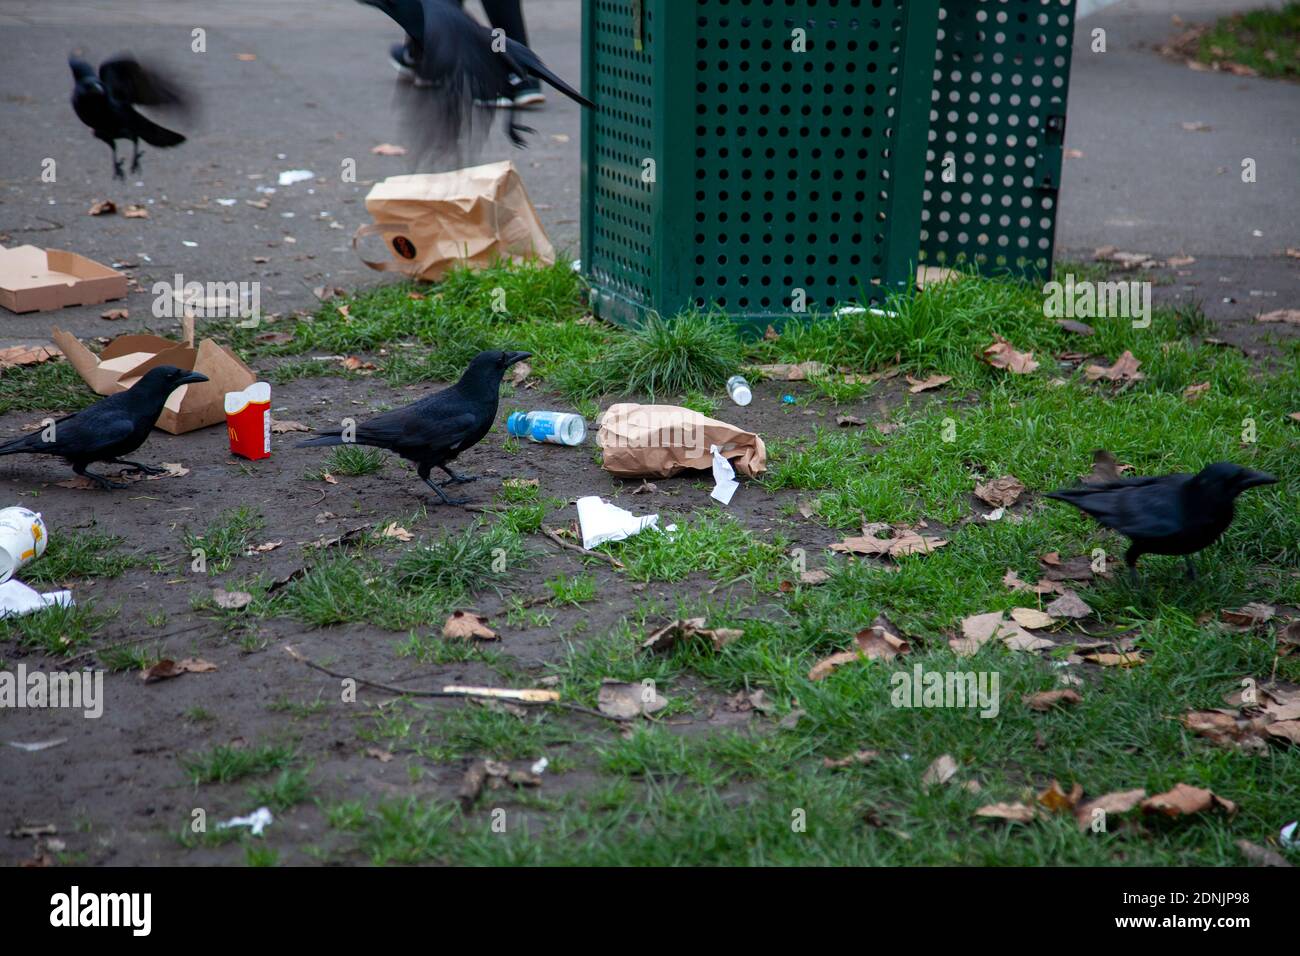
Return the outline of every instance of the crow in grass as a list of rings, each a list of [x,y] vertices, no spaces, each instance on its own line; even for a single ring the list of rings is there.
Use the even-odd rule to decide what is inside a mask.
[[[104,489],[123,488],[127,485],[87,471],[87,466],[94,462],[129,465],[132,471],[162,475],[163,470],[121,458],[139,449],[149,435],[171,393],[180,386],[208,381],[207,376],[162,364],[150,370],[129,389],[107,397],[79,412],[56,420],[51,426],[1,445],[0,456],[21,453],[56,455],[68,460],[76,474],[88,478]]]
[[[552,71],[529,47],[475,21],[453,0],[359,0],[383,11],[401,26],[411,40],[415,77],[426,89],[411,98],[408,121],[423,140],[419,152],[445,152],[459,146],[463,136],[472,132],[474,109],[510,103],[507,133],[514,146],[525,147],[524,135],[536,131],[516,123],[516,105],[510,97],[511,78],[532,75],[543,80],[580,105],[593,109],[594,104]]]
[[[173,147],[185,142],[185,137],[150,120],[135,110],[134,105],[188,109],[189,99],[175,82],[155,70],[147,70],[129,54],[123,53],[103,62],[97,74],[91,64],[72,55],[68,62],[75,78],[72,106],[79,119],[93,131],[95,137],[107,143],[113,151],[114,178],[124,179],[122,164],[116,153],[116,140],[125,139],[132,141],[133,151],[131,173],[139,172],[139,139],[158,147]]]
[[[341,429],[325,432],[319,437],[300,442],[297,447],[315,447],[354,444],[385,448],[416,464],[419,477],[447,504],[465,504],[463,500],[451,500],[430,477],[431,468],[437,467],[450,477],[444,484],[472,482],[477,477],[457,475],[448,466],[457,456],[480,441],[490,431],[497,414],[500,388],[504,373],[514,364],[530,357],[531,353],[518,351],[483,351],[476,356],[456,384],[405,407],[388,412],[358,424],[349,441]]]
[[[1099,523],[1128,537],[1132,543],[1124,556],[1132,578],[1136,581],[1136,562],[1142,554],[1184,555],[1189,578],[1196,574],[1191,555],[1213,544],[1234,520],[1234,499],[1248,488],[1277,482],[1275,477],[1226,462],[1210,464],[1195,475],[1179,473],[1155,477],[1124,478],[1090,483],[1050,493],[1045,497],[1066,501],[1095,518]]]

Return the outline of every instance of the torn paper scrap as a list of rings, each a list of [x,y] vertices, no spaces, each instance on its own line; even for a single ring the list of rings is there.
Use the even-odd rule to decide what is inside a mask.
[[[11,579],[0,585],[0,618],[24,615],[53,605],[70,606],[74,603],[70,591],[66,590],[41,594],[16,579]]]
[[[720,449],[716,444],[710,447],[713,460],[712,468],[715,484],[711,497],[724,505],[728,505],[740,485],[735,477],[735,470],[727,458],[723,456]]]
[[[623,540],[648,528],[657,528],[658,514],[639,517],[596,496],[587,496],[576,501],[584,548],[589,550],[603,543]]]
[[[250,832],[255,836],[260,836],[266,826],[270,825],[273,821],[272,813],[267,807],[260,807],[250,815],[232,818],[231,820],[217,824],[217,829],[225,829],[246,826],[250,828]]]

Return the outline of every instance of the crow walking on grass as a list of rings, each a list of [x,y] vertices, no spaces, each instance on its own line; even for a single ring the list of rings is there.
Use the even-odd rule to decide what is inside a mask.
[[[128,485],[87,471],[87,466],[95,462],[128,465],[132,471],[162,475],[163,470],[122,458],[141,448],[161,413],[168,398],[175,389],[184,385],[208,381],[206,376],[167,365],[152,368],[129,389],[107,397],[79,412],[56,420],[50,426],[0,446],[0,456],[22,453],[57,455],[68,461],[76,474],[88,478],[104,489],[123,488]]]
[[[547,67],[540,57],[527,46],[474,20],[453,0],[359,0],[388,14],[408,34],[416,81],[427,89],[410,99],[408,123],[422,140],[418,151],[441,153],[457,148],[466,134],[471,134],[476,109],[504,106],[510,113],[506,131],[514,146],[525,147],[524,135],[536,131],[516,123],[517,104],[511,93],[517,81],[530,76],[540,78],[583,107],[593,108],[594,104]]]
[[[1136,563],[1142,554],[1184,555],[1189,578],[1196,574],[1191,555],[1216,542],[1233,521],[1235,499],[1248,488],[1277,482],[1273,476],[1225,462],[1211,464],[1196,474],[1179,473],[1155,477],[1122,478],[1091,483],[1049,493],[1046,497],[1064,501],[1089,514],[1102,525],[1128,537],[1131,543],[1124,557],[1132,578],[1136,581]]]
[[[123,161],[117,157],[116,140],[131,140],[133,147],[131,173],[138,173],[140,160],[139,139],[157,147],[173,147],[185,142],[185,137],[152,121],[135,110],[135,105],[188,110],[189,100],[177,83],[155,70],[147,69],[129,54],[119,54],[101,64],[98,74],[90,63],[73,56],[68,59],[75,81],[71,103],[78,118],[93,131],[95,137],[107,143],[113,151],[114,178],[123,179]]]
[[[387,449],[416,464],[419,477],[447,504],[463,504],[467,502],[448,498],[442,486],[473,481],[476,477],[458,475],[448,466],[456,457],[479,442],[491,429],[497,414],[500,389],[504,374],[514,364],[530,357],[531,353],[518,351],[483,351],[476,356],[456,384],[407,406],[380,415],[357,425],[354,434],[346,437],[342,429],[325,432],[319,437],[300,442],[297,447],[316,447],[355,444]],[[450,477],[440,486],[431,479],[430,472],[435,466]]]

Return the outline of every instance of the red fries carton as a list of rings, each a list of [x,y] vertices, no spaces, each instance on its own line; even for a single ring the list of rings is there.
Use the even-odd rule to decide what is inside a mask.
[[[242,391],[225,393],[225,410],[232,452],[247,459],[256,460],[271,456],[271,444],[270,384],[261,382],[256,382]]]

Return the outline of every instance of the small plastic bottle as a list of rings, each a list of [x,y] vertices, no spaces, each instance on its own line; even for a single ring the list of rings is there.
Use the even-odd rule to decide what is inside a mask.
[[[736,375],[727,380],[726,387],[733,402],[740,406],[748,406],[752,401],[752,390],[746,379],[740,375]]]
[[[586,428],[584,419],[579,414],[550,411],[535,411],[530,413],[517,412],[510,415],[507,422],[507,428],[510,435],[521,438],[527,438],[533,442],[577,446],[585,440]]]

